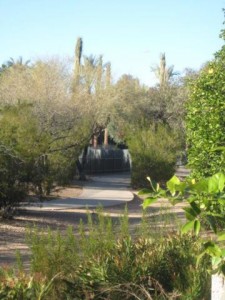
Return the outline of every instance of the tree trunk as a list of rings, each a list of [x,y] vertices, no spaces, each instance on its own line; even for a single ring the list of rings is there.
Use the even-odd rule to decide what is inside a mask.
[[[98,139],[97,135],[94,135],[93,138],[93,147],[96,148],[98,144]]]
[[[108,130],[109,129],[105,128],[104,133],[104,146],[106,146],[107,148],[108,144]]]
[[[87,158],[88,146],[85,146],[84,150],[83,150],[81,162],[79,161],[77,161],[77,166],[79,173],[79,180],[86,180],[86,176],[85,171],[86,162]]]

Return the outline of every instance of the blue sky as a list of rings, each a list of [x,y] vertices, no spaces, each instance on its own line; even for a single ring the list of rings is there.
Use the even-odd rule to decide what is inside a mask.
[[[168,65],[175,65],[175,70],[181,72],[187,67],[198,69],[205,62],[213,58],[213,54],[222,46],[222,40],[218,38],[220,31],[223,27],[224,16],[222,10],[225,6],[225,0],[116,0],[112,1],[102,0],[0,0],[0,64],[12,57],[17,59],[20,55],[25,59],[34,59],[38,57],[57,55],[61,57],[73,56],[75,43],[78,36],[83,37],[84,47],[84,54],[103,55],[104,60],[112,62],[112,69],[115,80],[123,73],[129,73],[138,78],[145,84],[150,85],[154,84],[154,77],[150,68],[158,63],[160,53],[165,51]]]

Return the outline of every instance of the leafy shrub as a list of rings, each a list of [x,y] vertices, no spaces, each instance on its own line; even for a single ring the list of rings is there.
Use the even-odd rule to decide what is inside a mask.
[[[225,144],[225,121],[224,114],[225,108],[224,95],[225,75],[224,71],[225,57],[225,49],[223,46],[222,50],[217,53],[214,60],[207,65],[201,72],[198,78],[190,83],[190,95],[187,107],[187,117],[186,121],[187,133],[188,155],[188,163],[193,171],[193,178],[209,176],[225,169],[224,161],[220,151],[211,151],[214,149]]]
[[[18,104],[17,106],[11,107],[7,107],[1,110],[0,116],[0,208],[3,212],[3,216],[7,216],[9,210],[18,204],[23,201],[29,190],[40,196],[50,193],[54,183],[66,184],[73,177],[74,173],[76,160],[83,146],[82,142],[74,147],[70,145],[74,142],[72,137],[77,135],[73,132],[62,140],[53,136],[52,131],[56,130],[43,125],[41,120],[39,120],[32,109],[32,105],[24,104]],[[58,136],[62,134],[57,132]],[[81,137],[83,132],[80,132]]]
[[[225,226],[224,216],[225,208],[224,210],[225,200],[225,174],[220,172],[213,175],[213,176],[197,180],[188,178],[184,181],[180,181],[178,177],[174,176],[166,183],[167,189],[161,189],[158,183],[155,188],[150,179],[151,189],[144,189],[138,193],[147,195],[142,206],[146,208],[160,198],[167,198],[173,206],[181,202],[186,201],[187,205],[183,208],[187,222],[182,226],[181,231],[184,234],[190,231],[194,232],[197,237],[203,228],[205,230],[205,224],[211,229],[210,237],[207,236],[202,242],[202,253],[200,254],[200,258],[205,255],[212,258],[212,272],[225,275],[225,255],[224,248],[221,242],[225,240],[225,236],[224,232]]]
[[[166,181],[174,174],[175,170],[178,149],[179,149],[178,145],[177,136],[170,130],[166,127],[162,125],[158,124],[159,125],[153,125],[148,128],[140,128],[130,132],[129,136],[127,140],[128,147],[131,155],[132,161],[132,172],[131,176],[133,186],[146,186],[147,182],[145,178],[149,176],[156,181]]]
[[[21,138],[21,133],[19,129],[18,121],[14,114],[14,111],[7,109],[1,117],[0,124],[0,141],[1,139],[0,148],[0,210],[2,210],[2,217],[11,217],[12,208],[16,206],[20,202],[24,200],[27,190],[27,177],[26,164],[23,158],[20,153],[21,147],[19,144],[17,137],[18,133]]]

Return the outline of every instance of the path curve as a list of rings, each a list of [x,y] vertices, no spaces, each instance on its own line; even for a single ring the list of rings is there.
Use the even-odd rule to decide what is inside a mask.
[[[134,196],[131,190],[130,179],[130,173],[120,173],[99,175],[91,176],[89,180],[84,184],[83,189],[81,195],[75,198],[71,197],[58,199],[35,204],[36,205],[24,207],[28,210],[64,210],[68,209],[89,208],[94,208],[100,206],[105,207],[112,206],[120,204],[124,204],[132,200]]]

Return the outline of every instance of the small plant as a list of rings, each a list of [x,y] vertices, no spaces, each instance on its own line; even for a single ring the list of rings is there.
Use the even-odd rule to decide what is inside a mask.
[[[68,227],[66,235],[64,236],[58,232],[54,232],[49,229],[45,233],[44,231],[40,232],[37,228],[31,228],[27,230],[27,242],[32,251],[31,258],[31,268],[32,272],[37,273],[35,272],[41,273],[49,279],[50,279],[56,274],[62,272],[68,272],[72,268],[76,268],[79,249],[77,242],[74,235],[72,227]]]
[[[38,300],[51,299],[47,296],[51,293],[52,286],[54,281],[58,275],[57,273],[51,280],[46,280],[46,278],[37,273],[32,276],[27,275],[23,272],[15,273],[15,271],[7,268],[0,268],[0,299],[15,300]]]
[[[153,184],[150,178],[148,178],[152,189],[143,189],[139,194],[147,195],[142,206],[145,208],[152,204],[160,198],[166,198],[174,205],[181,202],[186,201],[188,206],[184,208],[184,210],[187,222],[182,226],[181,231],[184,234],[190,231],[193,231],[197,237],[206,223],[212,231],[214,237],[210,237],[205,239],[202,244],[203,248],[199,259],[206,254],[212,258],[213,272],[225,274],[225,251],[221,242],[225,240],[225,221],[224,217],[225,207],[225,175],[222,173],[218,173],[208,178],[203,178],[198,181],[191,179],[187,179],[183,182],[180,181],[178,177],[174,176],[167,182],[167,189],[160,188],[159,184]]]

